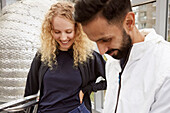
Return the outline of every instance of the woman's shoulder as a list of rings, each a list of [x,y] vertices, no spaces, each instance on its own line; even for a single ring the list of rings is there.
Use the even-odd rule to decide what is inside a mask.
[[[40,63],[41,61],[41,55],[40,51],[37,51],[34,57],[33,62],[38,63],[36,62]]]
[[[98,56],[96,57],[102,56],[100,53],[95,50],[92,51],[93,56]]]
[[[98,58],[103,59],[103,56],[98,52],[94,50],[93,49],[92,55],[93,53],[93,58],[97,58],[98,60]]]
[[[93,54],[92,59],[93,61],[99,63],[103,62],[105,65],[105,61],[102,55],[98,52],[94,50],[92,54]]]

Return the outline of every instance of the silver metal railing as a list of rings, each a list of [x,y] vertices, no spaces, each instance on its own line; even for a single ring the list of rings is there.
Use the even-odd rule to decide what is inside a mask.
[[[36,93],[35,95],[27,96],[28,97],[23,97],[23,98],[8,102],[1,105],[0,106],[0,112],[1,112],[5,111],[3,112],[14,113],[22,112],[25,113],[30,113],[31,107],[33,106],[37,106],[37,104],[39,100],[39,95],[38,97]],[[34,113],[35,110],[35,112],[37,111],[37,107],[34,107],[33,112]]]

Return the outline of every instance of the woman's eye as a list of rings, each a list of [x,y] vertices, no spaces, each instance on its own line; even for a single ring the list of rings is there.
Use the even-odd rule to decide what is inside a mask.
[[[73,32],[71,31],[66,31],[66,33],[68,33],[69,34]]]
[[[59,31],[55,31],[55,34],[59,34],[60,32]]]

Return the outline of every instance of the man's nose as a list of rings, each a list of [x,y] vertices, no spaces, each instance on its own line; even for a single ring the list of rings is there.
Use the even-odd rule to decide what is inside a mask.
[[[108,50],[108,48],[103,44],[101,44],[97,43],[98,48],[101,55],[104,55]]]

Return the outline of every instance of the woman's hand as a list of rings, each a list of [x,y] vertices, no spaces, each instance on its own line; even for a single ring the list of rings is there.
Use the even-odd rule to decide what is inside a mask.
[[[81,91],[83,90],[80,90],[79,95],[80,100],[80,104],[82,104],[84,95],[85,94]]]

